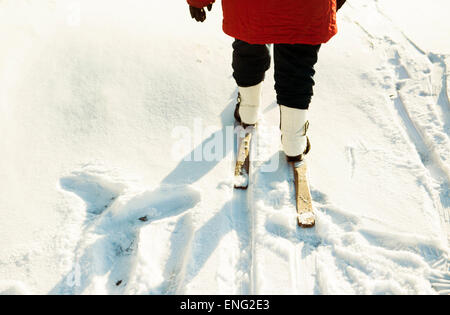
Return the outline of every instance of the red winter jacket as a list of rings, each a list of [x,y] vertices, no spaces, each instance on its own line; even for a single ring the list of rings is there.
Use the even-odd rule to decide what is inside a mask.
[[[225,33],[233,37],[252,44],[286,43],[287,44],[308,44],[315,45],[327,42],[337,33],[336,16],[336,0],[222,0],[223,13],[224,17],[223,24],[223,29]],[[203,8],[216,0],[186,0],[191,5],[198,8]]]

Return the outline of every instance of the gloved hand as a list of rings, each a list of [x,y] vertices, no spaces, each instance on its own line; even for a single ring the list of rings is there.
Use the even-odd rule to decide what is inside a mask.
[[[204,22],[206,19],[206,13],[205,8],[198,8],[191,6],[190,5],[190,9],[191,17],[197,21],[198,22]],[[206,7],[210,12],[212,9],[213,4],[211,3]]]
[[[347,0],[337,0],[337,10],[338,10],[343,6],[346,1]]]

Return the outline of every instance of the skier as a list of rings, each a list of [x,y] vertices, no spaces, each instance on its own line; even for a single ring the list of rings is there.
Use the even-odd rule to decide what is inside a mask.
[[[222,0],[223,12],[223,31],[235,39],[233,46],[233,75],[238,86],[239,95],[235,113],[236,120],[245,126],[256,125],[261,99],[262,83],[271,61],[268,44],[274,44],[275,86],[280,112],[282,140],[283,149],[289,161],[294,162],[301,161],[310,149],[309,139],[306,135],[309,125],[307,114],[313,93],[315,66],[318,59],[318,53],[322,43],[327,43],[337,32],[336,13],[347,0]],[[202,23],[206,18],[206,8],[210,11],[215,0],[187,0],[192,18]]]

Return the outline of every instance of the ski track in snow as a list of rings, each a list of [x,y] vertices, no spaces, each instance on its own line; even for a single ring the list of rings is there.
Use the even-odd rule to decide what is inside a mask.
[[[227,292],[231,294],[251,294],[250,274],[251,270],[251,223],[248,210],[248,195],[245,191],[233,190],[232,180],[219,184],[220,190],[230,199],[206,222],[199,226],[195,219],[195,208],[201,212],[210,210],[202,207],[201,194],[189,186],[165,184],[159,188],[143,191],[127,181],[113,176],[108,172],[89,166],[61,179],[60,184],[63,191],[76,195],[83,200],[86,212],[86,220],[81,238],[76,248],[75,257],[71,271],[55,286],[51,293],[56,294],[185,294],[196,287],[190,287],[199,275],[213,253],[218,252],[220,259],[214,275],[218,292]]]
[[[252,257],[252,245],[253,237],[252,233],[253,229],[251,212],[249,212],[249,205],[250,195],[245,191],[232,188],[233,190],[232,215],[234,226],[241,236],[240,239],[240,244],[241,254],[237,272],[240,279],[239,281],[237,293],[242,294],[250,294],[252,291],[251,276],[253,264]],[[234,152],[234,156],[237,156],[238,148],[238,142],[235,140]],[[235,162],[234,160],[231,170],[233,171]]]
[[[72,271],[57,284],[52,292],[56,294],[84,294],[93,293],[108,294],[141,293],[167,294],[177,292],[177,284],[182,281],[184,257],[187,253],[192,235],[192,227],[189,210],[195,207],[200,201],[200,194],[190,187],[176,186],[165,186],[152,190],[136,191],[119,181],[113,179],[106,173],[100,173],[94,169],[84,169],[61,179],[61,188],[77,195],[84,201],[87,212],[83,235],[77,247]],[[151,266],[144,273],[149,275],[149,279],[142,279],[141,265],[152,261],[152,255],[161,253],[165,256],[165,268],[161,275],[152,271],[152,267],[157,271],[159,266]],[[168,249],[165,243],[154,249],[146,247],[146,238],[148,233],[151,240],[153,233],[158,233],[159,238],[166,231],[170,232],[170,245]],[[149,232],[145,228],[154,223],[157,227]],[[161,222],[165,222],[161,227],[157,224]],[[155,280],[162,276],[162,281]]]
[[[450,198],[449,194],[450,172],[450,107],[448,77],[448,56],[425,52],[406,35],[379,7],[376,0],[373,8],[369,5],[368,10],[375,10],[379,13],[377,21],[380,25],[387,25],[393,32],[388,36],[379,34],[374,24],[366,26],[359,22],[354,21],[367,35],[374,48],[383,50],[387,59],[386,66],[377,70],[386,73],[385,79],[386,89],[392,91],[390,96],[392,106],[395,110],[398,122],[420,158],[424,167],[430,176],[423,183],[434,202],[435,208],[439,210],[443,228],[447,233],[448,240],[450,240]]]
[[[449,133],[450,107],[448,91],[448,72],[447,63],[448,57],[425,52],[401,31],[379,8],[376,3],[364,7],[369,11],[366,16],[373,16],[374,8],[379,14],[378,18],[368,22],[363,18],[352,22],[359,27],[367,37],[367,41],[371,43],[371,49],[381,51],[386,57],[385,66],[377,70],[385,74],[383,86],[390,94],[388,103],[392,104],[393,112],[397,119],[398,125],[403,131],[420,158],[424,169],[428,175],[418,179],[425,188],[434,204],[435,209],[439,211],[442,226],[447,235],[447,245],[450,235],[450,226],[449,213],[450,209],[448,192],[450,173],[449,165],[450,149]],[[419,243],[414,252],[425,257],[434,257],[427,262],[430,268],[438,268],[428,275],[433,287],[440,294],[449,294],[449,267],[448,253],[437,247]],[[376,241],[379,236],[364,232],[361,234],[370,242]],[[391,250],[413,250],[412,246],[398,244]],[[387,28],[394,31],[388,36],[382,33]],[[375,245],[383,245],[387,247],[384,242]],[[390,242],[394,243],[395,237]]]

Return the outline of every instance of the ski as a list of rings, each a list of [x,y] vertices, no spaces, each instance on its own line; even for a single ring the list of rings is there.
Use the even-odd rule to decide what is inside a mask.
[[[310,190],[307,178],[307,163],[303,160],[298,162],[291,162],[293,168],[294,176],[295,187],[296,205],[298,217],[297,218],[299,226],[303,228],[311,228],[315,226],[315,216],[312,204],[312,199]]]
[[[243,128],[238,132],[238,148],[235,167],[234,180],[234,187],[237,189],[247,189],[249,184],[250,166],[250,148],[251,142],[255,127],[250,125],[249,127]]]

